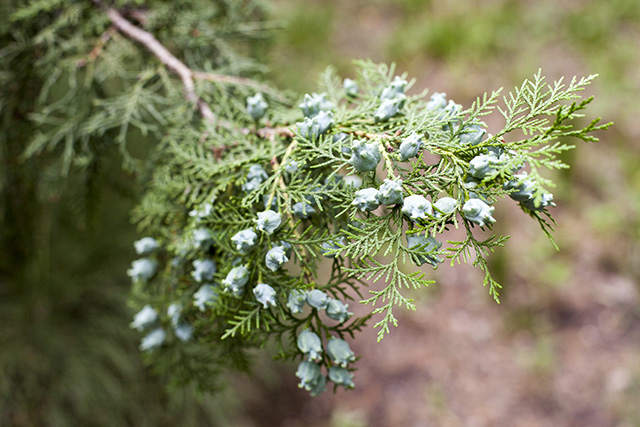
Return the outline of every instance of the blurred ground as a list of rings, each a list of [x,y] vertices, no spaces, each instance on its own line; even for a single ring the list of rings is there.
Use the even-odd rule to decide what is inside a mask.
[[[556,236],[561,251],[555,252],[536,226],[507,201],[497,204],[498,231],[513,236],[504,250],[496,252],[491,265],[499,281],[505,285],[501,305],[494,304],[471,267],[442,267],[435,274],[437,285],[416,295],[419,310],[401,314],[399,327],[379,344],[372,328],[351,345],[362,358],[357,364],[356,389],[310,398],[296,388],[292,371],[250,400],[246,425],[326,426],[640,426],[640,244],[640,193],[638,100],[640,81],[640,3],[635,0],[591,1],[523,1],[511,0],[430,2],[415,0],[338,1],[278,0],[275,11],[285,27],[271,60],[277,81],[307,91],[315,90],[314,79],[326,64],[333,64],[348,78],[353,57],[396,62],[399,70],[417,79],[415,87],[444,92],[465,106],[481,93],[504,85],[508,90],[541,67],[548,78],[599,73],[600,77],[585,95],[597,97],[587,114],[616,122],[597,145],[581,144],[566,159],[573,169],[554,177],[560,182],[554,194],[559,206],[552,211],[559,225]],[[489,128],[500,125],[499,121],[488,120]]]

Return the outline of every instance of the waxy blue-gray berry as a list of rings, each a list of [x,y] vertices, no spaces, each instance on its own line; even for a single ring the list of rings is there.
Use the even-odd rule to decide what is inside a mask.
[[[444,197],[437,200],[433,205],[435,216],[438,218],[443,215],[448,215],[452,213],[456,210],[457,204],[457,200],[451,197]]]
[[[337,299],[330,299],[325,310],[328,317],[341,323],[342,323],[349,319],[353,313],[348,312],[348,305]]]
[[[258,189],[264,180],[268,179],[268,175],[261,165],[253,164],[249,168],[246,178],[246,182],[242,186],[243,191],[249,193]]]
[[[332,112],[320,111],[318,114],[311,118],[305,117],[304,121],[296,123],[296,125],[301,136],[312,141],[316,139],[321,135],[328,131],[334,124]]]
[[[329,369],[329,379],[333,382],[338,385],[343,385],[346,389],[355,387],[355,384],[353,382],[353,374],[345,368],[341,367],[334,366]]]
[[[322,111],[328,111],[333,110],[334,106],[332,102],[326,99],[327,95],[326,93],[317,94],[316,92],[311,94],[305,94],[302,103],[298,105],[302,110],[305,117],[314,117]]]
[[[182,311],[182,305],[178,303],[171,303],[167,309],[167,316],[170,318],[171,322],[174,326],[177,325],[180,319]]]
[[[145,336],[141,341],[141,343],[139,347],[141,351],[145,351],[153,349],[158,347],[162,345],[166,339],[166,335],[165,331],[161,328],[157,328],[152,331]]]
[[[357,84],[354,80],[347,78],[345,78],[343,82],[343,89],[345,93],[348,97],[355,97],[357,94],[359,89]]]
[[[355,206],[363,212],[369,212],[374,210],[378,208],[380,204],[378,200],[378,190],[374,188],[367,188],[359,190],[355,193],[355,197],[351,204]]]
[[[312,215],[316,213],[316,211],[309,202],[305,201],[306,202],[299,202],[295,203],[292,207],[292,213],[297,217],[303,219],[308,219]]]
[[[214,304],[218,298],[218,294],[216,290],[213,286],[208,284],[203,284],[193,296],[194,300],[194,305],[201,311],[205,311],[208,306]]]
[[[407,97],[403,94],[399,94],[396,98],[392,99],[384,99],[374,114],[374,119],[376,123],[380,122],[384,122],[395,116],[404,105]]]
[[[232,236],[231,240],[235,245],[237,250],[243,253],[245,253],[254,247],[257,241],[258,236],[253,229],[244,229]]]
[[[385,179],[383,183],[380,187],[378,191],[378,201],[384,205],[389,206],[401,203],[403,199],[403,194],[402,183],[403,181],[399,179],[395,180]]]
[[[231,292],[233,296],[239,297],[243,295],[245,286],[248,281],[249,277],[249,269],[245,266],[239,266],[233,268],[222,282],[226,291]]]
[[[307,297],[307,303],[312,307],[318,309],[325,309],[329,303],[329,299],[328,295],[324,292],[317,289],[315,289],[308,292]]]
[[[293,314],[301,313],[303,309],[307,299],[307,291],[299,289],[294,289],[290,291],[287,302],[287,306]]]
[[[420,195],[412,195],[404,198],[403,202],[402,213],[408,217],[415,222],[428,219],[426,217],[433,215],[433,209],[431,204],[424,196]]]
[[[426,263],[430,263],[435,269],[443,260],[434,253],[442,246],[442,243],[438,241],[432,236],[425,237],[424,235],[415,235],[407,235],[407,249],[415,249],[419,248],[419,256],[417,257],[418,265],[420,266]]]
[[[133,281],[137,282],[140,281],[145,282],[149,280],[156,273],[158,264],[157,261],[146,258],[142,258],[132,262],[131,268],[127,271],[127,275],[131,277]]]
[[[265,260],[265,264],[270,270],[274,272],[280,269],[283,264],[289,261],[289,259],[286,254],[285,248],[282,246],[275,246],[266,253]]]
[[[134,242],[134,246],[135,250],[138,255],[148,255],[155,251],[155,250],[159,248],[159,244],[154,238],[150,237],[145,237],[141,239]]]
[[[396,76],[392,82],[388,86],[383,89],[380,95],[380,100],[391,100],[396,99],[401,96],[404,96],[405,89],[407,84],[407,81],[399,76]]]
[[[276,306],[276,293],[274,289],[269,285],[264,283],[260,283],[253,288],[253,293],[257,301],[262,304],[265,309],[269,306]]]
[[[453,100],[449,100],[447,104],[444,108],[441,117],[444,119],[448,119],[453,118],[459,114],[462,110],[462,106],[461,105],[454,102]]]
[[[328,341],[327,348],[327,353],[334,364],[345,368],[348,364],[356,359],[355,355],[349,346],[347,342],[343,340],[338,338],[333,337]]]
[[[357,171],[362,172],[375,170],[382,157],[379,146],[377,142],[368,143],[368,144],[361,140],[354,140],[351,147],[352,156],[349,162]]]
[[[194,260],[193,263],[194,270],[192,273],[193,278],[198,282],[211,281],[216,271],[216,265],[214,261],[207,259],[203,260]]]
[[[480,143],[484,137],[486,133],[485,129],[478,125],[471,125],[465,127],[459,137],[461,145],[467,145],[474,146]]]
[[[254,120],[258,120],[263,117],[268,107],[268,105],[264,99],[261,93],[258,93],[253,96],[247,97],[247,103],[246,107],[248,112]]]
[[[444,109],[447,105],[446,93],[436,92],[431,95],[430,100],[426,104],[426,109],[430,111],[435,111]]]
[[[494,223],[497,221],[491,216],[495,208],[488,205],[480,199],[470,199],[463,205],[462,212],[463,217],[483,227],[488,224]]]
[[[296,376],[301,380],[298,386],[308,391],[310,391],[312,396],[315,396],[322,392],[326,389],[326,377],[322,374],[320,365],[310,361],[302,361],[298,366],[296,373]]]
[[[321,247],[324,249],[321,252],[322,255],[329,258],[335,258],[336,254],[332,252],[341,248],[344,244],[344,237],[340,237],[330,241],[321,243]]]
[[[267,173],[262,166],[261,166],[257,164],[252,164],[249,168],[247,175],[247,180],[256,180],[260,182],[262,182],[268,178],[268,174]]]
[[[538,206],[536,206],[535,202],[535,198],[533,197],[522,202],[520,204],[529,210],[534,211],[539,211],[543,210],[546,206],[551,206],[555,207],[557,205],[553,201],[553,194],[549,193],[543,193]]]
[[[489,153],[476,156],[470,161],[469,166],[469,174],[473,177],[481,180],[489,177],[493,177],[497,172],[496,167],[500,166],[500,161],[493,153]]]
[[[510,193],[509,196],[514,200],[520,202],[522,206],[531,211],[539,211],[548,206],[556,206],[553,202],[553,195],[550,193],[543,193],[537,207],[535,204],[535,182],[529,178],[526,172],[523,172],[514,176],[515,179],[510,181],[502,187],[506,190],[511,190],[515,189],[516,191]]]
[[[193,327],[187,323],[183,321],[178,324],[174,327],[174,334],[180,341],[185,342],[189,341],[192,337],[193,333]]]
[[[135,314],[134,319],[131,323],[130,327],[139,331],[141,331],[147,327],[155,323],[158,318],[158,314],[157,311],[147,304],[137,313]]]
[[[300,351],[306,355],[307,355],[310,360],[315,361],[319,361],[321,358],[320,354],[322,353],[322,344],[320,339],[317,334],[311,331],[307,330],[303,330],[297,337],[297,345]]]
[[[272,234],[281,224],[281,215],[271,210],[266,210],[257,214],[258,218],[255,220],[257,229],[264,232],[268,234]]]
[[[284,170],[288,173],[292,174],[296,173],[299,169],[299,163],[295,160],[290,160],[284,165]]]
[[[193,243],[195,247],[202,250],[206,250],[210,247],[213,242],[212,236],[212,232],[207,228],[201,227],[193,231]]]
[[[414,130],[408,137],[404,139],[400,146],[398,150],[398,154],[401,161],[406,161],[411,158],[416,157],[421,148],[422,148],[423,142],[422,140]]]

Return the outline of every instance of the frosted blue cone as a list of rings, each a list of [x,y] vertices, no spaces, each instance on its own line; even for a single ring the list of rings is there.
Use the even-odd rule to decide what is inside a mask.
[[[401,203],[403,200],[403,192],[402,183],[403,181],[399,179],[395,180],[385,179],[383,183],[380,187],[378,191],[378,200],[381,204],[389,206]]]
[[[448,215],[452,213],[456,210],[457,204],[457,200],[453,198],[449,197],[444,197],[437,200],[433,205],[434,210],[436,218]]]
[[[486,134],[486,130],[478,125],[471,125],[465,127],[459,138],[462,145],[474,146],[480,143]]]
[[[392,100],[404,95],[405,89],[406,89],[407,81],[399,76],[396,76],[392,82],[388,86],[383,89],[380,95],[380,100]]]
[[[131,268],[127,271],[127,275],[131,277],[134,282],[139,282],[137,281],[145,282],[149,280],[156,273],[158,264],[157,261],[146,258],[142,258],[132,262]]]
[[[374,171],[381,160],[382,156],[377,142],[368,143],[368,144],[361,140],[354,140],[351,147],[352,156],[349,162],[358,172]]]
[[[253,96],[248,97],[246,105],[247,111],[252,118],[257,121],[265,115],[268,105],[264,99],[261,93],[258,93]]]
[[[172,325],[176,326],[178,323],[181,317],[182,311],[182,305],[178,303],[171,303],[167,309],[167,315],[170,319]]]
[[[307,292],[303,290],[298,289],[294,289],[290,291],[288,298],[287,305],[293,314],[301,313],[302,312],[307,299]]]
[[[433,209],[431,204],[424,196],[420,195],[412,195],[404,198],[403,202],[402,213],[408,217],[415,222],[420,221],[427,220],[429,216],[433,215]]]
[[[135,250],[138,255],[149,255],[155,251],[159,248],[159,244],[154,238],[150,237],[146,237],[134,242],[134,246]]]
[[[343,385],[346,389],[353,388],[356,386],[353,382],[353,374],[345,368],[333,366],[329,370],[329,379],[333,382],[338,385]]]
[[[327,99],[327,93],[316,94],[318,93],[313,93],[311,94],[305,94],[302,103],[298,105],[302,110],[305,117],[314,117],[322,111],[329,111],[333,110],[334,106],[332,102]]]
[[[193,243],[196,248],[203,250],[207,250],[211,245],[213,241],[212,236],[212,232],[208,228],[203,227],[193,230]]]
[[[257,241],[258,237],[253,229],[245,229],[235,234],[231,239],[235,246],[238,251],[245,253],[254,247]]]
[[[312,307],[318,309],[325,309],[329,303],[329,299],[328,295],[324,292],[317,289],[315,289],[308,292],[307,297],[307,303]]]
[[[245,286],[248,281],[249,277],[249,269],[245,266],[239,266],[233,268],[227,275],[225,279],[222,281],[225,291],[230,292],[233,296],[239,297],[243,295]]]
[[[130,327],[139,331],[141,331],[156,322],[158,315],[157,311],[147,304],[137,313],[135,314],[134,319],[131,323]]]
[[[303,330],[297,337],[297,345],[300,351],[306,355],[307,355],[309,359],[313,361],[317,361],[321,360],[322,347],[322,343],[318,335],[311,331],[307,330]]]
[[[193,263],[194,271],[191,273],[193,278],[198,282],[211,281],[213,277],[216,272],[216,265],[214,261],[207,259],[202,260],[194,260]]]
[[[281,215],[271,210],[265,210],[267,211],[257,213],[258,218],[254,222],[256,221],[257,229],[264,232],[268,234],[272,234],[281,224]]]
[[[423,145],[423,141],[414,130],[409,136],[404,139],[400,146],[398,150],[398,156],[401,161],[406,161],[412,158],[416,157]]]
[[[364,212],[369,212],[374,210],[378,208],[380,204],[378,200],[378,191],[374,188],[367,188],[359,190],[355,193],[355,197],[351,204],[355,206],[361,211]]]
[[[312,396],[315,396],[322,392],[326,389],[326,377],[322,374],[320,365],[316,363],[308,361],[302,361],[298,366],[296,373],[296,376],[300,379],[299,388],[303,388],[308,391],[310,391]]]
[[[347,320],[351,317],[353,313],[348,312],[348,305],[339,300],[335,299],[330,299],[325,310],[328,317],[341,323],[345,322]]]
[[[436,92],[431,95],[430,100],[426,104],[426,109],[430,111],[436,111],[444,109],[447,105],[446,93]]]
[[[217,301],[218,295],[217,291],[213,286],[208,284],[203,284],[193,296],[194,300],[194,305],[201,311],[205,311],[208,306],[213,304]]]
[[[282,246],[275,246],[267,252],[265,257],[265,261],[267,268],[274,272],[280,269],[283,264],[289,261],[289,259],[286,254],[285,248]]]
[[[488,177],[491,177],[497,173],[496,167],[500,165],[500,160],[492,153],[477,156],[472,159],[469,164],[469,174],[475,178],[480,180],[484,179]]]
[[[260,283],[253,288],[253,293],[257,301],[262,304],[265,309],[271,306],[276,306],[276,293],[274,289],[269,285],[264,283]]]
[[[174,331],[175,336],[181,341],[184,342],[190,341],[193,335],[193,330],[192,326],[185,322],[181,322],[175,326]]]
[[[166,338],[166,332],[161,328],[157,328],[142,338],[141,342],[139,347],[141,351],[147,351],[161,346],[164,342]]]
[[[307,202],[296,202],[292,207],[292,213],[298,218],[304,219],[308,219],[312,215],[316,213],[316,210],[313,208],[311,203]]]
[[[343,89],[345,93],[346,96],[351,97],[355,97],[357,94],[359,89],[357,84],[354,80],[347,78],[345,78],[343,82]]]
[[[480,199],[470,199],[463,205],[462,212],[463,217],[483,227],[489,224],[494,223],[497,221],[491,216],[495,208],[488,205]]]
[[[432,236],[425,237],[425,235],[407,235],[407,249],[421,248],[419,256],[417,257],[418,265],[420,266],[426,263],[430,264],[432,267],[437,268],[438,264],[444,261],[434,253],[442,246],[442,243],[438,241]]]
[[[327,348],[327,353],[334,364],[346,368],[349,362],[355,361],[356,358],[354,353],[350,348],[347,342],[341,339],[333,337],[328,341]]]
[[[392,99],[384,99],[374,114],[374,119],[376,123],[380,122],[384,122],[395,116],[404,105],[406,100],[406,96],[400,93],[396,98]]]

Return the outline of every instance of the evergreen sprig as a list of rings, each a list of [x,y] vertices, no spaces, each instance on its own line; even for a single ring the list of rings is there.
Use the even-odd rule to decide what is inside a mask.
[[[191,2],[149,2],[149,9],[136,2],[95,0],[64,9],[61,2],[40,0],[14,11],[12,21],[43,19],[41,33],[32,41],[47,59],[59,54],[64,59],[47,68],[38,105],[29,117],[38,129],[23,156],[30,157],[47,150],[59,151],[63,171],[89,164],[99,144],[118,147],[127,168],[138,172],[146,192],[133,214],[141,233],[150,238],[136,242],[137,258],[128,272],[133,281],[132,302],[140,309],[131,326],[145,332],[140,345],[149,361],[182,384],[194,380],[204,387],[213,386],[214,376],[228,367],[249,368],[247,352],[275,341],[278,358],[299,360],[300,385],[315,395],[325,390],[327,381],[352,388],[355,356],[344,339],[354,337],[373,316],[380,341],[398,321],[393,311],[396,307],[417,308],[405,292],[434,284],[419,267],[427,263],[436,269],[446,256],[452,264],[468,262],[485,273],[484,284],[497,302],[501,286],[491,275],[486,261],[491,252],[506,243],[508,236],[481,237],[479,231],[492,230],[494,202],[509,196],[551,236],[552,181],[542,171],[568,167],[558,156],[574,147],[564,141],[569,137],[594,142],[593,131],[608,128],[595,120],[584,127],[573,127],[591,100],[574,101],[595,76],[547,84],[541,71],[500,99],[501,89],[479,96],[467,110],[441,93],[408,93],[414,82],[396,73],[395,67],[358,60],[354,79],[342,80],[331,67],[321,76],[319,91],[298,99],[253,79],[262,67],[236,51],[235,44],[257,39],[267,26],[258,18],[255,25],[242,20],[260,13],[251,2],[217,1],[203,17]],[[146,137],[154,146],[143,159],[134,155],[131,142]],[[482,118],[497,111],[506,121],[502,129],[488,129]],[[372,310],[356,318],[345,303],[358,300]],[[22,42],[18,40],[0,54],[9,58]],[[451,227],[467,235],[460,241],[448,237]],[[202,29],[202,18],[211,24]]]
[[[441,94],[405,96],[409,85],[404,76],[394,76],[394,67],[359,61],[355,81],[359,92],[347,94],[332,68],[320,76],[321,94],[305,94],[299,115],[279,106],[273,109],[268,122],[250,117],[244,110],[236,113],[236,128],[225,129],[222,135],[179,132],[167,138],[163,168],[158,168],[146,197],[181,198],[184,207],[170,213],[143,202],[135,215],[142,220],[162,214],[162,225],[142,228],[144,233],[162,238],[170,256],[180,259],[182,275],[190,274],[189,262],[202,256],[214,260],[220,268],[211,281],[220,296],[211,302],[215,317],[208,317],[207,332],[223,339],[210,345],[234,341],[264,345],[267,336],[276,338],[279,358],[303,358],[298,374],[302,385],[315,394],[323,389],[328,373],[339,365],[324,355],[331,337],[354,336],[370,316],[382,316],[375,323],[380,341],[397,323],[394,307],[416,309],[411,299],[404,295],[406,289],[418,289],[435,283],[416,267],[429,262],[435,269],[445,256],[454,264],[470,262],[486,274],[483,283],[497,302],[501,286],[491,275],[486,261],[491,252],[506,243],[508,236],[478,237],[476,229],[492,229],[492,202],[509,195],[548,232],[552,199],[546,189],[554,184],[539,171],[566,167],[557,156],[574,146],[562,142],[567,136],[592,141],[591,131],[608,127],[595,121],[578,130],[570,124],[589,101],[561,106],[560,101],[572,100],[594,77],[572,81],[566,88],[560,81],[546,87],[540,71],[504,99],[505,107],[498,106],[500,90],[480,96],[466,111]],[[347,301],[360,293],[369,287],[369,297],[358,296],[361,303],[373,307],[369,315],[352,322],[337,322],[327,315],[326,300]],[[184,280],[177,295],[174,275],[158,274],[153,280],[163,281],[167,301],[179,299],[186,309],[193,305],[189,297],[199,286]],[[505,118],[505,126],[489,135],[481,119],[497,108]],[[286,262],[272,271],[267,260],[270,249],[289,246]],[[194,245],[193,231],[199,228],[211,233],[211,244],[205,248],[179,252]],[[250,249],[239,250],[230,243],[245,229],[256,234]],[[251,292],[258,283],[268,284],[275,294],[269,305]],[[261,228],[259,215],[269,210],[281,223],[269,232]],[[237,266],[247,266],[247,282],[235,287],[229,277]],[[395,199],[385,205],[381,186],[397,183]],[[446,240],[450,228],[461,228],[467,235],[463,241]],[[213,211],[203,217],[187,215],[190,210],[199,209],[209,202]],[[178,183],[188,174],[190,181],[176,187],[175,180],[166,178],[167,169],[177,174]],[[381,110],[385,100],[401,100],[387,112]],[[513,131],[521,131],[525,139],[508,140]],[[184,195],[197,191],[198,196],[185,199]]]

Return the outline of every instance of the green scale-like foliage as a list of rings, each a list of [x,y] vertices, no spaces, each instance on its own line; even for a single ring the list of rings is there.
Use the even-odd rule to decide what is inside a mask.
[[[333,125],[318,137],[301,130],[303,114],[274,104],[261,121],[254,121],[244,109],[226,115],[235,117],[234,127],[195,130],[191,124],[173,131],[163,141],[162,158],[143,201],[134,214],[144,233],[161,241],[159,273],[147,283],[136,282],[136,297],[163,312],[169,303],[179,303],[183,308],[182,318],[192,325],[196,341],[220,356],[215,365],[230,364],[240,351],[252,346],[264,346],[270,337],[276,340],[279,358],[311,358],[296,341],[303,330],[313,331],[321,340],[325,351],[316,362],[329,372],[336,364],[325,352],[331,337],[354,337],[372,315],[383,315],[375,325],[379,341],[397,321],[392,309],[397,306],[415,309],[411,299],[403,295],[406,288],[420,289],[433,283],[418,267],[427,261],[435,267],[447,257],[452,263],[470,262],[485,273],[484,283],[497,302],[500,286],[491,276],[487,264],[488,255],[507,240],[508,236],[477,237],[479,229],[491,230],[492,221],[478,222],[462,211],[470,199],[482,200],[485,207],[517,191],[512,184],[524,167],[529,171],[528,203],[520,203],[524,213],[538,220],[548,237],[553,222],[548,208],[554,206],[547,190],[554,183],[540,175],[540,170],[568,167],[556,156],[574,147],[563,142],[568,136],[594,142],[589,133],[601,127],[596,120],[584,128],[573,128],[571,123],[591,100],[573,102],[595,76],[547,85],[540,72],[503,98],[504,106],[498,107],[500,90],[481,96],[466,110],[449,102],[452,112],[447,114],[444,106],[430,107],[424,93],[408,97],[396,114],[375,119],[383,91],[394,82],[394,68],[360,61],[355,81],[360,89],[354,97],[345,93],[342,82],[330,68],[322,77],[320,85],[332,113]],[[403,214],[402,202],[364,212],[353,203],[358,189],[379,188],[384,179],[401,180],[404,197],[419,195],[434,203],[445,196],[454,199],[456,208],[447,212],[434,211],[418,222]],[[339,321],[327,317],[322,308],[307,304],[302,312],[293,311],[288,299],[293,290],[319,290],[343,302],[360,302],[373,307],[370,315]],[[219,268],[209,282],[218,292],[203,311],[194,306],[194,294],[201,286],[192,277],[194,259],[213,259]],[[379,165],[370,171],[358,171],[351,160],[354,140],[372,144],[380,155]],[[275,272],[267,268],[264,260],[269,249],[284,242],[292,246],[288,262]],[[256,229],[256,218],[269,206],[281,216],[282,224],[271,234]],[[240,265],[248,267],[248,279],[240,294],[222,284],[230,270]],[[480,178],[471,175],[470,164],[474,158],[494,152],[501,159]],[[254,246],[249,251],[239,251],[232,242],[233,235],[250,228],[258,235]],[[416,155],[402,162],[400,146],[414,131],[423,141]],[[497,109],[505,117],[505,127],[484,136],[485,125],[481,118]],[[275,304],[263,306],[251,290],[260,283],[266,283],[275,290]],[[427,235],[446,245],[407,245],[408,236]],[[258,185],[246,188],[251,168],[258,165],[267,173]],[[193,234],[202,229],[209,231],[212,244],[198,247]],[[447,236],[451,227],[466,231],[466,239],[454,242]],[[315,211],[310,215],[297,216],[293,205],[302,202]],[[181,345],[147,352],[152,360],[167,351],[180,351]],[[465,135],[480,130],[481,136],[473,143],[466,142]],[[195,216],[195,211],[204,212],[204,205],[210,205],[207,215]],[[299,167],[295,171],[285,168],[293,162]]]
[[[132,215],[142,235],[153,238],[146,249],[137,241],[139,256],[128,272],[133,279],[131,302],[139,312],[130,326],[143,332],[140,346],[148,362],[178,385],[195,381],[200,389],[215,389],[220,375],[229,368],[248,370],[251,366],[249,350],[273,344],[277,358],[301,361],[297,374],[303,387],[317,395],[328,381],[351,388],[354,356],[347,345],[373,316],[380,340],[398,323],[393,310],[397,307],[416,309],[405,290],[420,289],[434,283],[419,267],[427,263],[435,268],[448,257],[451,263],[470,262],[485,273],[484,285],[497,302],[500,286],[488,271],[487,256],[509,236],[486,235],[494,222],[492,203],[509,196],[551,236],[552,183],[541,171],[567,167],[557,156],[574,147],[566,143],[567,136],[595,142],[590,132],[607,127],[596,120],[582,128],[571,125],[591,100],[580,101],[578,94],[595,76],[547,85],[540,71],[505,97],[498,91],[480,96],[467,110],[438,93],[411,95],[406,76],[397,76],[394,67],[358,61],[354,81],[343,81],[330,69],[320,78],[320,92],[300,99],[248,78],[259,77],[264,68],[248,56],[270,27],[253,1],[72,1],[40,0],[8,7],[9,22],[0,23],[5,46],[0,51],[2,89],[14,94],[18,66],[24,67],[33,78],[28,105],[19,112],[33,130],[22,135],[24,146],[13,148],[12,159],[47,159],[47,170],[91,177],[114,147],[119,150],[126,170],[138,173],[145,194]],[[487,129],[482,117],[500,113],[505,121],[503,129]],[[381,187],[397,185],[402,191],[383,205]],[[364,303],[371,311],[359,317],[348,312],[346,304]],[[467,234],[463,241],[450,240],[452,227]],[[5,115],[17,110],[3,99],[0,107]],[[277,226],[262,223],[261,215],[279,219]],[[241,231],[256,236],[243,248]]]

